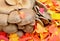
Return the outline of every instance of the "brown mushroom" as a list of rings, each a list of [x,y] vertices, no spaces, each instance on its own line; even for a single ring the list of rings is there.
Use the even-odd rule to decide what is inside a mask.
[[[24,30],[23,31],[28,33],[32,33],[34,29],[34,27],[30,25],[26,25]]]
[[[14,6],[14,5],[17,6],[18,9],[25,8],[33,8],[34,4],[35,4],[35,0],[5,0],[7,4]]]
[[[8,19],[8,15],[4,14],[0,14],[0,25],[4,26],[8,25],[7,21]]]
[[[8,6],[5,2],[5,0],[0,0],[0,13],[3,13],[8,14],[12,11],[16,9],[16,6]]]
[[[21,19],[18,13],[18,11],[15,11],[11,12],[8,18],[8,22],[11,23],[17,23],[21,22]]]
[[[50,14],[46,11],[44,9],[44,12],[42,14],[39,9],[41,7],[37,6],[34,6],[34,9],[36,13],[36,20],[43,26],[49,24],[51,24],[51,18]],[[44,5],[40,3],[42,6],[43,8],[44,6]],[[47,10],[47,9],[46,8],[46,10]]]
[[[46,25],[50,23],[49,20],[43,17],[40,17],[40,20]]]
[[[18,29],[23,30],[25,29],[25,25],[21,26],[19,24]],[[35,20],[34,20],[28,25],[35,26]]]
[[[4,13],[9,14],[11,11],[23,8],[33,8],[35,1],[36,0],[0,0],[0,13]],[[9,4],[9,5],[8,6],[8,4]]]
[[[15,33],[20,37],[21,37],[25,34],[21,31],[19,31]]]
[[[31,9],[23,9],[21,10],[20,11],[20,16],[22,20],[18,25],[22,25],[20,26],[30,24],[34,19],[35,21],[35,12]]]
[[[17,26],[12,24],[9,24],[9,25],[3,28],[3,31],[9,34],[12,33],[18,32],[17,31]]]
[[[18,8],[33,8],[34,4],[35,4],[35,0],[17,0],[18,2],[18,6],[17,4]]]
[[[34,20],[28,25],[35,26],[36,21]]]

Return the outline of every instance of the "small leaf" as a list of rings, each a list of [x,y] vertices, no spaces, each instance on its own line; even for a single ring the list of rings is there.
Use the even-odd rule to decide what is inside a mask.
[[[37,24],[37,29],[35,30],[38,34],[39,33],[47,32],[47,31],[43,26],[38,23]]]
[[[46,33],[40,33],[40,38],[43,39],[47,38],[49,36],[49,32],[44,32]]]
[[[53,33],[57,31],[59,29],[54,25],[56,24],[52,24],[51,27],[50,25],[48,29],[50,33]]]

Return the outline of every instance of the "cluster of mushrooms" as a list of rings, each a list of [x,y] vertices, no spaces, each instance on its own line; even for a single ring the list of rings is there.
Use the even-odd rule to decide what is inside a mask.
[[[37,21],[43,25],[43,26],[50,23],[51,18],[48,12],[47,11],[46,7],[42,4],[37,2],[36,0],[0,0],[0,31],[3,31],[7,33],[7,34],[14,33],[19,34],[17,35],[21,36],[25,33],[27,32],[28,33],[32,33],[34,31],[34,27],[36,22]],[[42,7],[45,9],[44,13],[43,15],[40,11],[39,13],[39,8]]]

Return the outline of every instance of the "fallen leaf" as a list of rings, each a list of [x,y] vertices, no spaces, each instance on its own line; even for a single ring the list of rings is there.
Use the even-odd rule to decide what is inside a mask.
[[[46,32],[48,31],[44,28],[46,27],[44,27],[38,23],[37,24],[37,28],[35,30],[37,33],[41,33]]]
[[[50,25],[48,29],[50,33],[53,33],[57,31],[58,29],[55,24],[52,24],[51,27]]]

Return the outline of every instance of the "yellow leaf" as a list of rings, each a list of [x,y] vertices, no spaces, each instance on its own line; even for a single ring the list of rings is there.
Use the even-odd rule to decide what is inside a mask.
[[[19,37],[18,38],[17,34],[13,33],[15,34],[10,34],[9,39],[9,41],[18,41]]]
[[[40,35],[41,39],[44,39],[44,37],[40,32]]]
[[[1,41],[6,41],[4,40],[0,40]]]
[[[38,23],[37,24],[37,29],[35,31],[38,33],[48,32],[47,31],[45,28],[46,27],[44,27]]]
[[[45,39],[49,34],[49,32],[45,32],[47,33],[40,33],[40,37],[41,39]]]
[[[33,39],[29,40],[27,41],[33,41]]]
[[[46,2],[48,0],[36,0],[39,2]]]
[[[60,13],[56,13],[53,11],[49,10],[48,12],[51,14],[51,18],[57,20],[59,20],[60,18]]]

